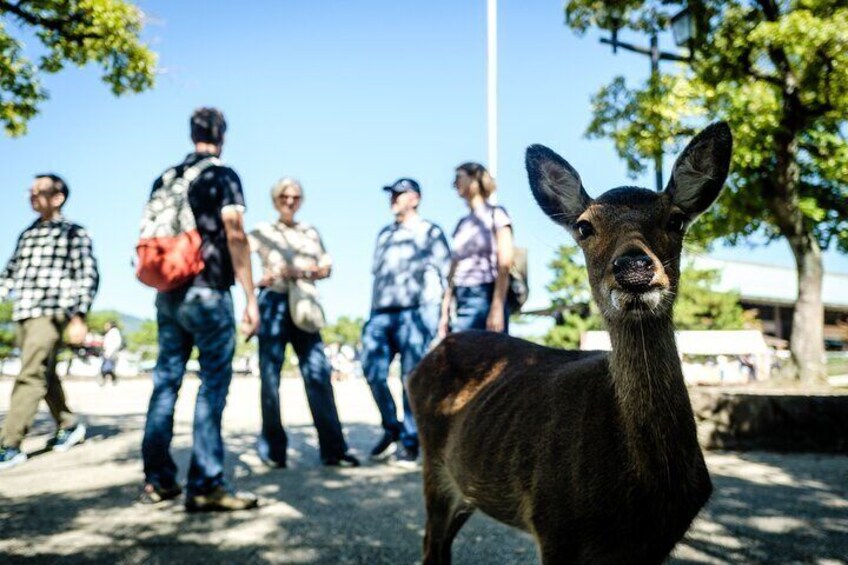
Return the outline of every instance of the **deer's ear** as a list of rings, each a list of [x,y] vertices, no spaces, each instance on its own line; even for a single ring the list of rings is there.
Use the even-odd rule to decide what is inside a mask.
[[[575,219],[591,204],[591,199],[583,188],[579,175],[572,166],[556,153],[543,145],[532,145],[527,149],[525,162],[531,188],[534,196],[541,209],[554,221],[567,227],[571,228]]]
[[[705,211],[717,198],[725,182],[729,169],[732,147],[732,137],[730,129],[726,122],[718,122],[707,127],[692,140],[676,160],[666,192],[670,195],[673,203],[688,214],[690,221]]]

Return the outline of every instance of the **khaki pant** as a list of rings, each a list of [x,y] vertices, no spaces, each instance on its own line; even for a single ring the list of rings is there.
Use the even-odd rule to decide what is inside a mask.
[[[45,400],[55,421],[60,429],[72,427],[76,424],[76,418],[67,406],[63,389],[55,370],[62,334],[67,321],[63,316],[51,317],[45,316],[24,320],[18,324],[19,337],[22,354],[21,370],[16,379],[12,393],[10,407],[0,434],[0,444],[6,447],[18,448],[35,418],[40,400]]]

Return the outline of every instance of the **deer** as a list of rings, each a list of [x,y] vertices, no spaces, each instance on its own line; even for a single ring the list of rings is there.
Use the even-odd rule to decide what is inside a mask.
[[[408,392],[420,434],[426,523],[422,557],[425,564],[450,564],[453,538],[475,510],[533,535],[542,564],[661,563],[666,559],[712,493],[712,484],[696,434],[696,426],[676,346],[672,314],[680,273],[680,259],[685,231],[717,199],[728,175],[732,146],[731,130],[725,122],[714,123],[693,138],[676,160],[667,186],[661,193],[633,186],[617,187],[591,199],[572,165],[542,144],[527,148],[526,167],[532,193],[543,212],[573,235],[583,253],[593,300],[597,303],[612,343],[612,352],[556,350],[497,333],[477,331],[449,334],[423,358],[408,380]]]

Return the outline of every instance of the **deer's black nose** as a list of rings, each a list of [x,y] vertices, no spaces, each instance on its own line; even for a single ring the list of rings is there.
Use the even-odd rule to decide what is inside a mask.
[[[640,250],[634,250],[625,253],[616,258],[613,263],[613,274],[617,282],[623,289],[634,292],[643,292],[648,290],[653,279],[655,270],[653,260]]]

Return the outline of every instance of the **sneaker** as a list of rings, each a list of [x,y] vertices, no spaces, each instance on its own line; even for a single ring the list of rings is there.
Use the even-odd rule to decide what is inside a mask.
[[[7,469],[21,464],[27,461],[28,455],[17,448],[7,447],[0,447],[0,469]]]
[[[398,447],[394,455],[392,462],[400,466],[406,466],[411,467],[416,465],[418,458],[418,450],[409,448],[398,442]]]
[[[233,493],[221,485],[209,493],[187,497],[185,504],[186,510],[190,512],[227,511],[236,511],[256,508],[258,505],[258,500],[252,493]]]
[[[375,461],[379,461],[384,460],[394,454],[397,448],[395,443],[398,439],[398,434],[388,431],[386,431],[380,441],[375,445],[371,451],[370,458]]]
[[[175,485],[169,488],[161,488],[149,483],[144,485],[142,492],[137,499],[139,503],[146,505],[151,505],[161,503],[178,497],[183,492],[179,485]]]
[[[273,459],[262,457],[260,454],[259,458],[262,463],[266,466],[273,469],[283,469],[287,467],[286,462],[281,462]]]
[[[75,445],[82,443],[85,439],[86,433],[86,428],[84,424],[78,422],[74,427],[65,429],[59,429],[52,441],[52,450],[59,452],[65,452]]]
[[[336,457],[326,459],[322,462],[325,466],[340,467],[347,467],[351,468],[361,466],[360,461],[353,455],[348,452]]]

